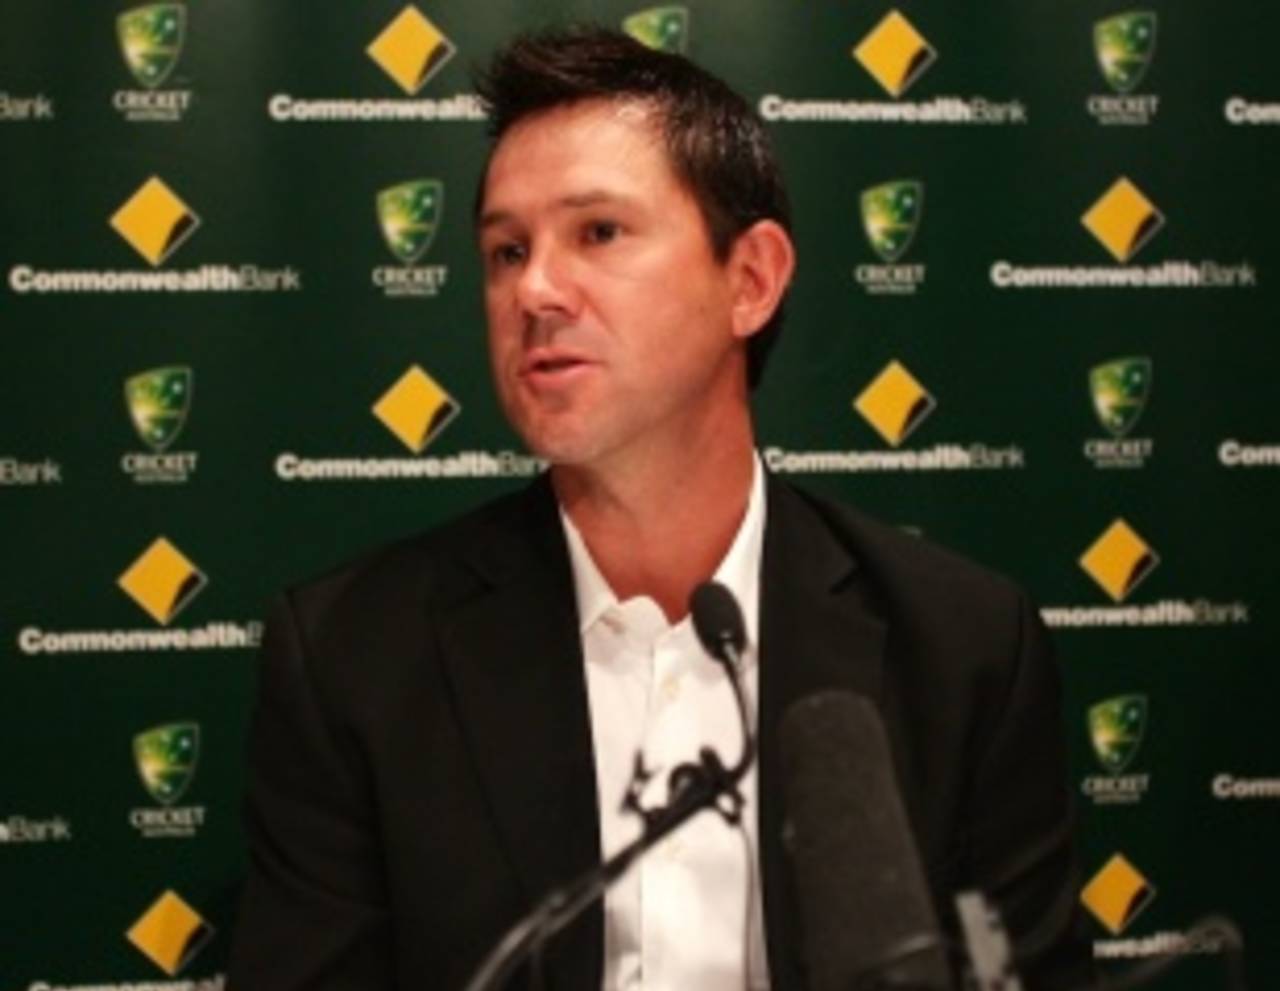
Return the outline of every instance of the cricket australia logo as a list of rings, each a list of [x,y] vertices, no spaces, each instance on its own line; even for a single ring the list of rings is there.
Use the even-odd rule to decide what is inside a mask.
[[[138,7],[120,14],[117,20],[117,34],[121,50],[126,64],[138,83],[148,89],[155,89],[167,79],[179,59],[184,42],[186,26],[186,10],[182,5],[174,3],[163,3]]]
[[[129,818],[132,826],[146,839],[178,839],[194,837],[204,823],[206,811],[204,806],[177,806],[193,782],[201,751],[201,731],[198,722],[183,721],[156,726],[137,734],[133,740],[133,756],[138,775],[147,793],[159,807],[144,807],[131,810]]]
[[[1144,356],[1130,356],[1111,360],[1096,366],[1089,372],[1089,389],[1098,422],[1109,435],[1110,439],[1096,439],[1085,442],[1085,456],[1100,468],[1141,468],[1153,452],[1153,441],[1149,438],[1129,438],[1129,434],[1138,421],[1147,403],[1153,379],[1152,360]]]
[[[443,201],[443,186],[438,180],[422,179],[405,182],[381,191],[375,199],[379,223],[389,249],[398,260],[405,264],[413,263],[429,248],[436,234]]]
[[[1137,421],[1145,407],[1152,379],[1151,360],[1145,357],[1129,357],[1114,360],[1097,366],[1090,371],[1090,388],[1096,414],[1101,425],[1114,437],[1124,437]]]
[[[902,265],[898,263],[914,240],[923,212],[924,187],[922,182],[910,178],[884,182],[861,192],[860,203],[862,227],[870,247],[881,260],[881,264],[862,264],[855,269],[855,278],[868,293],[887,294],[912,294],[925,279],[925,266],[921,264]]]
[[[192,399],[194,377],[191,367],[174,365],[155,368],[133,375],[124,382],[124,399],[130,420],[139,439],[149,448],[149,452],[129,452],[121,459],[122,470],[136,481],[143,483],[179,483],[187,481],[197,466],[197,453],[193,451],[169,451],[170,446],[180,434],[186,422]]]
[[[442,181],[427,178],[406,181],[379,191],[375,199],[378,224],[387,247],[393,256],[401,263],[400,267],[385,266],[373,269],[372,281],[387,297],[429,297],[437,295],[447,279],[447,268],[441,265],[419,266],[414,265],[430,248],[439,229],[444,201],[444,187]]]
[[[1082,793],[1096,804],[1132,804],[1140,801],[1149,788],[1151,775],[1144,773],[1126,773],[1141,748],[1148,721],[1148,698],[1141,694],[1124,694],[1099,701],[1088,709],[1086,717],[1087,730],[1094,754],[1105,774],[1086,777],[1082,784]]]
[[[1115,95],[1096,95],[1089,98],[1086,106],[1100,124],[1146,125],[1158,111],[1158,95],[1140,95],[1135,92],[1146,74],[1154,57],[1157,31],[1157,15],[1151,11],[1131,11],[1112,16],[1095,23],[1093,31],[1094,54],[1103,79]]]
[[[180,120],[191,103],[191,91],[184,89],[159,89],[169,78],[181,56],[186,36],[187,14],[185,6],[178,3],[157,3],[137,7],[121,13],[116,19],[117,39],[126,66],[142,90],[117,90],[112,103],[130,122],[174,122]]]
[[[185,366],[169,366],[154,369],[131,376],[125,383],[125,399],[129,414],[139,438],[155,452],[164,451],[179,434],[187,417],[192,393],[192,370]]]
[[[152,728],[136,735],[133,741],[134,759],[141,782],[148,793],[156,802],[171,807],[185,794],[195,773],[200,747],[200,728],[195,722],[179,722]]]
[[[1149,11],[1135,11],[1117,15],[1097,22],[1094,26],[1094,45],[1097,61],[1104,79],[1116,93],[1130,94],[1138,85],[1147,71],[1155,52],[1157,15]]]
[[[1107,699],[1094,705],[1089,709],[1087,718],[1090,742],[1101,766],[1110,774],[1118,774],[1129,766],[1140,748],[1146,728],[1148,705],[1145,695],[1130,694]]]
[[[866,190],[861,195],[861,211],[863,227],[870,245],[883,261],[890,263],[898,261],[913,240],[921,217],[923,202],[923,184],[913,180],[898,180],[884,183]]]
[[[682,6],[669,5],[656,7],[634,13],[623,20],[622,25],[624,32],[651,49],[670,53],[683,54],[687,51],[690,32],[690,15],[688,9]]]

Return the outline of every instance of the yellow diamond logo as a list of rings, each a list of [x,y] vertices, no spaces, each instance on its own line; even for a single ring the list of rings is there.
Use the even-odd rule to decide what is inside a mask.
[[[892,97],[899,98],[917,80],[936,59],[937,52],[900,11],[892,10],[853,49],[853,56],[879,83]]]
[[[447,425],[460,411],[460,406],[446,391],[419,366],[413,365],[401,377],[372,407],[372,412],[405,446],[415,453],[419,453],[440,434]]]
[[[1118,263],[1127,263],[1164,225],[1164,216],[1130,180],[1121,176],[1081,218],[1083,224],[1108,251]]]
[[[152,176],[111,217],[110,224],[138,253],[154,266],[161,265],[196,229],[201,222],[191,209],[158,177]]]
[[[422,87],[453,55],[456,49],[446,36],[415,6],[409,4],[391,21],[366,49],[368,55],[410,96],[416,94]]]
[[[160,537],[119,577],[118,584],[135,602],[159,623],[166,625],[196,596],[207,583],[206,577],[166,538]]]
[[[1122,855],[1117,852],[1088,883],[1081,893],[1081,902],[1112,935],[1119,935],[1145,907],[1153,901],[1156,891],[1135,867]]]
[[[896,360],[885,367],[854,401],[853,406],[882,437],[891,446],[898,447],[936,406],[935,400],[911,374]]]
[[[1108,594],[1116,602],[1122,601],[1159,563],[1159,557],[1123,519],[1117,519],[1108,528],[1080,558],[1079,564]]]
[[[169,976],[175,976],[198,954],[214,935],[214,929],[189,905],[173,891],[166,891],[143,914],[126,933],[126,938],[139,950]]]

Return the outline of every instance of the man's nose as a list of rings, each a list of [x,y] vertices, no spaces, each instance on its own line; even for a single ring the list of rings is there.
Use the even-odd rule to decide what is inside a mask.
[[[563,250],[549,239],[531,247],[530,254],[517,280],[516,291],[518,304],[524,312],[536,316],[552,313],[572,313],[576,310],[578,295],[572,272],[571,261]]]

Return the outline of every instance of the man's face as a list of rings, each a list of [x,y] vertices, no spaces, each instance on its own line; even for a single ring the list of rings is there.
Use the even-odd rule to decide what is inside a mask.
[[[485,181],[479,225],[492,371],[505,414],[533,451],[559,464],[598,466],[662,450],[654,445],[687,444],[713,431],[730,404],[745,397],[742,347],[732,330],[729,270],[714,258],[703,218],[693,197],[674,174],[649,112],[638,104],[592,100],[543,112],[514,125],[494,151]]]

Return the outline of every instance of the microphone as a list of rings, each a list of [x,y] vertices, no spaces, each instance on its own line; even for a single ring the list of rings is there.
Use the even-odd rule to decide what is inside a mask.
[[[745,623],[739,606],[731,591],[721,583],[709,580],[697,586],[690,596],[690,614],[695,631],[705,651],[724,667],[736,704],[743,733],[743,746],[739,760],[726,771],[733,785],[741,780],[755,759],[757,746],[741,676],[741,655],[746,643]],[[704,751],[703,760],[706,764],[715,755]]]
[[[692,623],[700,642],[708,654],[726,664],[736,668],[746,641],[745,626],[741,611],[732,593],[722,584],[709,580],[695,588],[690,599],[690,608]]]
[[[827,691],[798,700],[787,709],[781,721],[780,742],[788,817],[785,837],[794,865],[811,991],[845,991],[879,989],[942,991],[953,988],[947,953],[895,780],[886,734],[872,703],[849,692]]]

